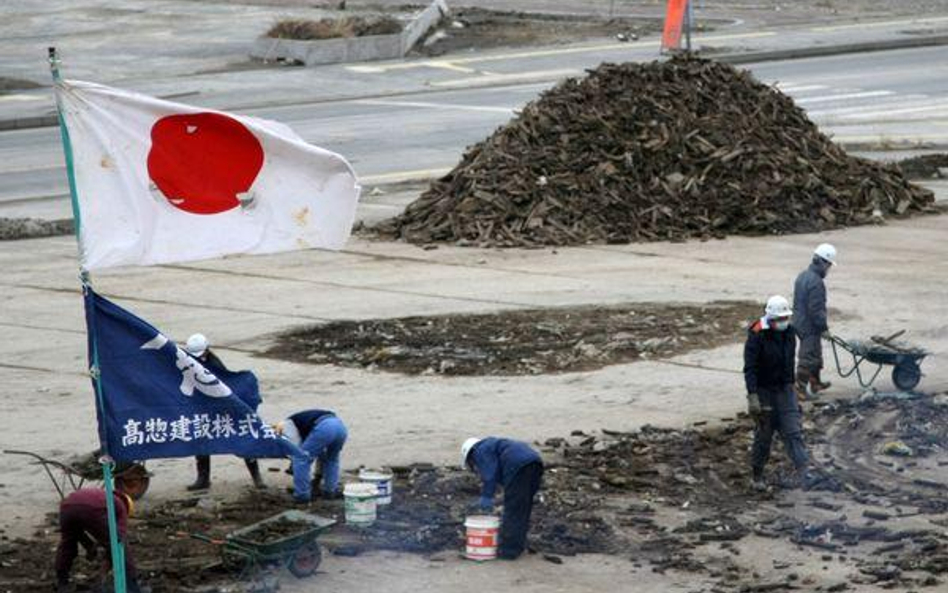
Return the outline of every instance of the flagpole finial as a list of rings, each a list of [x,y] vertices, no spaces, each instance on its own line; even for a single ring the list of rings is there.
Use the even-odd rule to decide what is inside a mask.
[[[58,83],[60,79],[59,69],[60,61],[58,53],[54,46],[50,46],[48,49],[48,59],[54,83]]]

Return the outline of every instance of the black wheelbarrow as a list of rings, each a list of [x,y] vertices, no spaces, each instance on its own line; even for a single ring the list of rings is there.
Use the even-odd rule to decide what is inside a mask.
[[[336,523],[335,520],[292,509],[229,533],[222,539],[199,533],[183,533],[179,534],[220,546],[224,566],[238,567],[241,579],[252,577],[268,566],[281,565],[298,578],[305,578],[315,573],[322,560],[322,553],[317,537]],[[268,532],[271,528],[285,522],[299,526],[273,538]]]
[[[823,337],[831,343],[838,374],[844,378],[855,374],[862,388],[869,388],[881,372],[884,366],[893,366],[891,377],[895,386],[902,391],[910,391],[918,385],[922,376],[920,365],[922,361],[929,353],[923,349],[893,342],[906,331],[902,330],[886,337],[874,336],[868,341],[849,341],[828,333]],[[852,355],[852,366],[845,371],[840,360],[840,349]],[[863,365],[871,367],[863,373]],[[875,365],[874,371],[871,366]]]

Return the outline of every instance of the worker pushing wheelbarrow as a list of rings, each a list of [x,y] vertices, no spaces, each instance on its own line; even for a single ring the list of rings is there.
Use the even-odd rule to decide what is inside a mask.
[[[874,336],[867,341],[846,340],[838,336],[828,333],[823,338],[831,343],[834,358],[839,375],[844,378],[855,374],[861,387],[869,388],[885,366],[893,366],[891,377],[893,383],[900,391],[911,391],[918,385],[922,376],[920,365],[922,361],[929,353],[923,349],[894,341],[904,334],[905,329],[886,337]],[[844,370],[840,357],[840,349],[852,356],[852,365]],[[865,365],[871,368],[864,369]]]

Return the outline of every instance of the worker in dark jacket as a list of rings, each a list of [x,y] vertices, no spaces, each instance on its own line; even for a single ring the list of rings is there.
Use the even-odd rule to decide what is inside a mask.
[[[527,536],[534,497],[541,485],[543,465],[540,455],[525,443],[503,438],[489,437],[485,438],[469,438],[463,444],[461,450],[462,467],[476,472],[482,480],[482,487],[479,508],[487,513],[493,510],[493,499],[498,485],[502,485],[504,490],[503,513],[497,557],[512,560],[520,556],[526,548]]]
[[[341,451],[347,439],[348,434],[345,425],[333,412],[326,410],[315,409],[298,412],[275,426],[276,433],[299,447],[305,455],[291,457],[294,488],[294,499],[300,502],[309,502],[312,496],[311,473],[313,462],[319,460],[322,477],[321,495],[325,498],[338,498]]]
[[[186,343],[185,350],[213,373],[218,374],[219,370],[227,371],[225,366],[218,356],[210,349],[208,340],[203,334],[197,333],[189,337]],[[186,488],[190,491],[209,489],[211,483],[210,478],[210,455],[196,455],[197,476],[194,482]],[[245,463],[255,486],[259,489],[263,489],[267,487],[262,478],[257,459],[245,459]],[[258,396],[254,401],[245,401],[255,412],[261,401]]]
[[[821,336],[828,331],[827,306],[826,290],[824,280],[829,270],[836,263],[836,250],[834,246],[824,243],[817,247],[808,268],[799,274],[794,284],[793,323],[799,339],[798,364],[796,379],[797,388],[801,396],[807,394],[811,396],[829,387],[831,383],[823,382],[820,375],[823,367]]]
[[[61,537],[57,549],[55,563],[58,592],[70,591],[69,578],[73,564],[78,554],[78,548],[81,544],[90,560],[98,556],[98,546],[104,547],[106,563],[111,563],[111,553],[105,488],[82,488],[66,496],[60,504],[59,520]],[[115,475],[113,493],[118,535],[119,539],[124,543],[125,567],[128,593],[137,593],[139,589],[135,567],[127,545],[128,519],[132,512],[134,500],[138,499],[147,490],[150,474],[140,465],[134,464]]]
[[[767,301],[764,317],[754,322],[749,329],[744,351],[744,371],[749,415],[756,421],[751,461],[752,469],[752,484],[757,490],[766,488],[764,480],[764,467],[769,458],[774,432],[779,432],[784,442],[785,448],[794,465],[798,476],[803,477],[809,459],[803,442],[801,412],[793,387],[794,373],[795,332],[790,323],[792,313],[787,299],[781,296],[773,296]]]

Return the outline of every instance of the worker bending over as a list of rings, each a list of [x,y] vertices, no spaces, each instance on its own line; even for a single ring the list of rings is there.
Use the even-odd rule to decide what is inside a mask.
[[[510,560],[518,558],[525,550],[534,497],[540,488],[543,471],[543,464],[540,455],[525,443],[504,438],[489,437],[485,438],[469,438],[463,444],[461,450],[461,467],[473,471],[482,479],[482,488],[479,505],[482,511],[489,512],[493,510],[493,499],[498,485],[502,485],[504,490],[503,513],[497,557]]]
[[[332,411],[313,409],[296,413],[275,426],[276,433],[298,446],[304,454],[291,456],[294,490],[294,499],[300,502],[309,502],[312,497],[311,474],[314,461],[319,460],[322,474],[321,495],[325,498],[336,498],[340,496],[338,489],[340,469],[340,455],[348,435],[345,425]]]
[[[88,487],[77,490],[66,496],[60,504],[60,539],[57,549],[55,563],[57,590],[61,593],[70,591],[69,578],[73,564],[78,554],[78,548],[81,543],[90,561],[98,556],[98,545],[105,549],[104,558],[107,566],[111,566],[111,553],[105,488]],[[148,488],[150,475],[142,465],[134,464],[114,475],[113,482],[113,494],[118,536],[124,545],[125,569],[128,593],[140,592],[135,568],[128,545],[128,518],[132,513],[134,501],[141,497]]]

